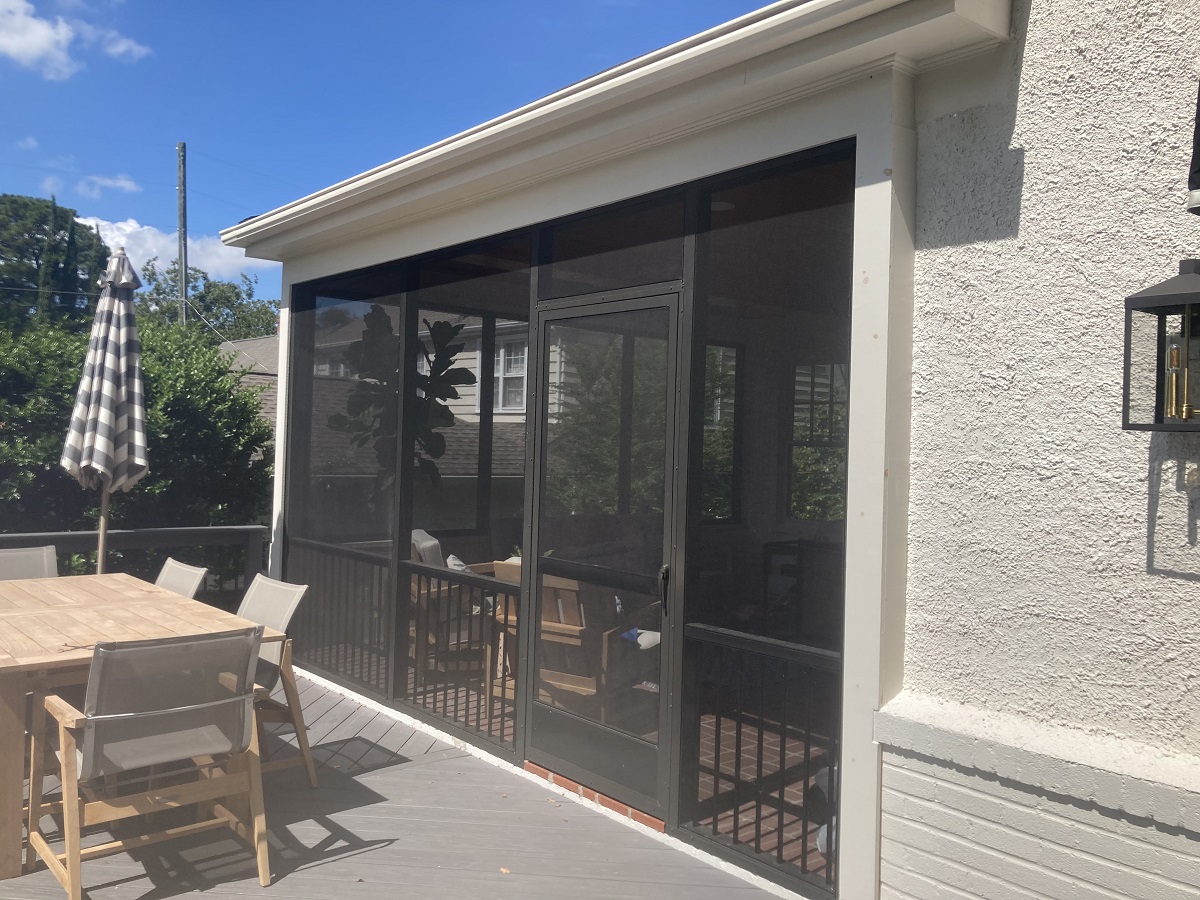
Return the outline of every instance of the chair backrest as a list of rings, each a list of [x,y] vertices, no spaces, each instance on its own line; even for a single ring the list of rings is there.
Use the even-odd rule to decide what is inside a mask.
[[[39,547],[0,549],[0,580],[12,580],[51,577],[58,576],[56,548],[52,545]]]
[[[193,598],[207,575],[207,568],[191,566],[177,561],[172,558],[167,558],[155,582],[157,586],[189,598]]]
[[[247,590],[237,612],[238,616],[285,633],[298,604],[309,586],[286,583],[257,574]],[[260,652],[261,662],[256,679],[261,686],[269,688],[273,687],[277,679],[282,650],[282,642],[270,642],[262,645]]]
[[[520,584],[522,579],[522,570],[521,563],[517,562],[497,560],[493,562],[493,569],[494,577],[501,581],[513,584]]]
[[[411,559],[415,561],[443,568],[447,567],[439,540],[421,529],[413,529],[411,536]]]
[[[263,627],[259,626],[216,634],[126,642],[102,642],[95,645],[83,708],[86,718],[80,750],[82,758],[79,776],[82,780],[200,756],[219,756],[246,750],[253,726],[254,673]]]

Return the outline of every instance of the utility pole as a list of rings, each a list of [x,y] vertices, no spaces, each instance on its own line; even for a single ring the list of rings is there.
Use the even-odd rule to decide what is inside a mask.
[[[178,157],[178,217],[179,249],[178,253],[179,313],[179,324],[187,324],[187,275],[188,271],[187,252],[187,218],[186,195],[186,143],[180,141],[177,145]]]

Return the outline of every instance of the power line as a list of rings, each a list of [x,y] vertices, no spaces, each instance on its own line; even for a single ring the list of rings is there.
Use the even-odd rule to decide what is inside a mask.
[[[206,327],[223,342],[233,344],[233,340],[226,337],[220,331],[189,298],[186,305]],[[257,367],[267,374],[272,374],[262,363],[240,349],[235,347],[236,353],[248,360],[252,368]],[[36,293],[43,293],[40,289],[17,287],[0,287],[0,292],[17,291]],[[93,296],[83,292],[60,291],[46,291],[47,294],[66,296]],[[0,297],[4,302],[12,302],[12,298],[6,298]],[[143,294],[143,299],[148,300],[153,299]],[[162,298],[154,298],[158,302]],[[268,334],[261,337],[269,337]]]
[[[67,169],[11,162],[0,160],[0,167],[13,167],[53,173],[62,177],[83,179],[87,177],[80,169]],[[256,208],[239,201],[235,201],[189,187],[189,193],[197,194],[211,200],[242,211],[254,212]],[[139,187],[175,191],[177,185],[150,180],[137,182]],[[305,190],[292,185],[298,190]]]
[[[192,302],[189,298],[186,302],[188,307],[192,309],[196,316],[223,342],[232,344],[233,341],[225,337],[203,314]],[[239,348],[235,348],[238,354],[250,361],[252,367],[257,366],[263,370],[266,374],[271,374],[262,363],[250,356]]]
[[[101,291],[99,288],[95,291],[91,292],[76,292],[60,290],[54,290],[0,285],[0,292],[21,291],[36,293],[43,293],[70,296],[98,296]]]
[[[193,154],[201,156],[214,161],[243,171],[256,176],[269,179],[297,190],[304,191],[308,189],[293,182],[279,178],[268,173],[265,173],[228,160],[223,159],[202,151],[192,150]]]

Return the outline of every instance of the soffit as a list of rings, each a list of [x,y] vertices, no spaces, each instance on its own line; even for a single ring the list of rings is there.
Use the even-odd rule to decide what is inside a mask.
[[[513,191],[690,134],[862,77],[884,64],[919,71],[986,50],[1007,39],[1012,0],[784,0],[756,12],[594,76],[508,114],[221,232],[223,243],[245,248],[252,257],[287,260],[312,249],[432,216],[482,198]]]

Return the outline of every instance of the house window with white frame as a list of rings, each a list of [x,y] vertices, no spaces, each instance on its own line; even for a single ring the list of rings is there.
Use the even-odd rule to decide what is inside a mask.
[[[525,410],[527,341],[523,335],[519,338],[504,340],[496,340],[494,366],[495,387],[493,405],[495,411],[512,411],[517,412]]]

